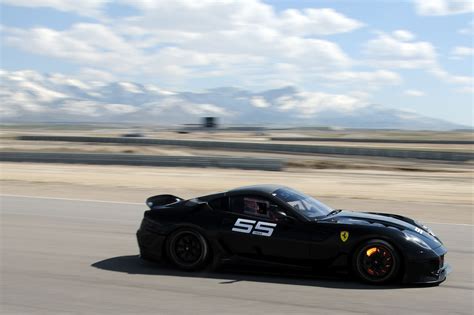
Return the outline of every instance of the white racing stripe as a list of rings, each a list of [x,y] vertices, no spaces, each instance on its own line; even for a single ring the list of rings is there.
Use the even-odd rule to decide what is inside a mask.
[[[144,205],[145,203],[122,202],[118,201],[97,200],[89,199],[68,198],[52,197],[38,196],[20,195],[4,194],[0,194],[0,197],[10,197],[23,198],[40,199],[53,200],[76,201],[88,202],[101,203],[121,204],[134,205]],[[422,223],[429,224],[445,225],[460,226],[474,226],[474,224],[453,223],[433,222],[425,222],[425,221]]]

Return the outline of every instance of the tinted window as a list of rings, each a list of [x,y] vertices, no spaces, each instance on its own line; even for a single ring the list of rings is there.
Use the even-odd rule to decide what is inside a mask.
[[[282,188],[275,191],[272,195],[287,203],[295,210],[304,216],[311,219],[325,216],[333,210],[330,207],[315,199],[300,192],[287,188]]]
[[[275,218],[273,210],[270,207],[271,203],[266,199],[262,197],[256,196],[237,196],[231,198],[231,211],[237,213],[273,220]]]

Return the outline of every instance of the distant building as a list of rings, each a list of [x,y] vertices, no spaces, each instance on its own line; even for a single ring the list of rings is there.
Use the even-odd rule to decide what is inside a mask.
[[[207,129],[213,129],[217,128],[217,118],[215,117],[203,117],[203,122],[202,126]]]

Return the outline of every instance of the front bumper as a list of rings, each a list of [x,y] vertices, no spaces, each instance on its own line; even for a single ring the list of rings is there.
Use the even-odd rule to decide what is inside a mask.
[[[406,261],[404,277],[401,282],[415,284],[438,284],[446,280],[447,276],[452,270],[451,266],[445,262],[446,249],[442,246],[432,251],[434,256],[427,258]]]

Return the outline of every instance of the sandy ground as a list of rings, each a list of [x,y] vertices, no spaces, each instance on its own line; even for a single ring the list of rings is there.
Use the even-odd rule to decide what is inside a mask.
[[[466,223],[473,224],[473,183],[472,172],[453,173],[449,172],[420,172],[349,170],[307,170],[293,169],[283,172],[253,171],[193,168],[171,168],[104,166],[20,163],[1,163],[1,194],[36,195],[66,198],[80,198],[142,203],[146,197],[154,194],[171,193],[187,198],[226,190],[239,186],[269,183],[281,184],[293,187],[321,199],[336,208],[385,211],[395,212],[434,222]],[[429,203],[431,212],[422,211]],[[453,211],[457,212],[455,218],[449,214]]]

